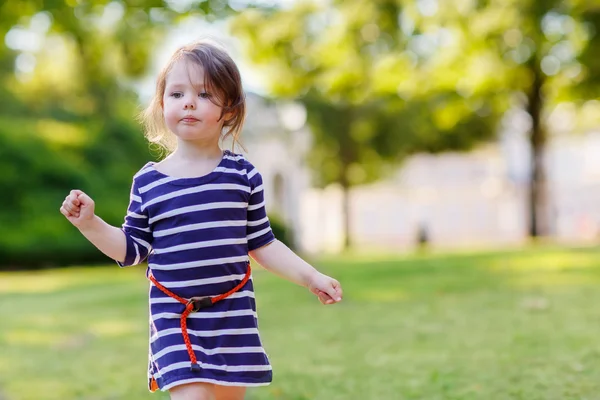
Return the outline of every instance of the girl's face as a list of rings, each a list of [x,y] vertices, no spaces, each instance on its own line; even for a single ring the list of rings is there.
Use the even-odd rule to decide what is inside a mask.
[[[223,124],[228,115],[224,115],[220,121],[222,108],[211,101],[215,101],[215,93],[211,93],[204,86],[204,70],[201,66],[185,60],[180,60],[175,63],[166,78],[165,91],[163,95],[163,112],[166,125],[180,140],[189,141],[208,141],[217,140],[220,136]]]

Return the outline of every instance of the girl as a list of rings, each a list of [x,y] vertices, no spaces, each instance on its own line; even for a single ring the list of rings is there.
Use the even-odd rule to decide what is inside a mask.
[[[249,260],[250,256],[267,269],[310,290],[324,304],[333,304],[342,300],[342,290],[338,281],[315,270],[274,237],[266,214],[261,174],[243,156],[219,149],[220,139],[230,136],[236,144],[245,118],[245,100],[238,69],[227,53],[215,44],[200,42],[178,49],[158,77],[156,94],[142,117],[148,139],[169,149],[171,154],[159,163],[149,162],[134,176],[127,215],[121,228],[110,226],[94,214],[94,201],[79,189],[71,191],[59,210],[97,248],[123,266],[137,265],[148,256],[147,276],[150,280],[149,301],[150,311],[149,390],[169,391],[172,399],[214,400],[243,400],[246,387],[270,384],[272,377],[271,366],[260,341]]]

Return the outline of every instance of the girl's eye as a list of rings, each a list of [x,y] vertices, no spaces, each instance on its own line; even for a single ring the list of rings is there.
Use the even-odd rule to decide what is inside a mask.
[[[171,96],[177,99],[181,98],[182,97],[182,93],[178,92],[175,92],[171,93]]]
[[[199,97],[204,98],[209,98],[210,96],[210,94],[206,92],[203,92],[199,94]]]

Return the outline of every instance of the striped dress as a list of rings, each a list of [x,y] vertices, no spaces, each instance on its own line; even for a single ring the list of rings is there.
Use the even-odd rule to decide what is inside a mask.
[[[174,178],[159,172],[150,161],[134,176],[128,211],[122,229],[126,236],[127,248],[126,258],[119,266],[137,265],[148,257],[147,275],[152,274],[159,283],[180,297],[214,296],[227,292],[240,283],[246,272],[249,260],[248,252],[271,243],[274,239],[265,209],[261,174],[242,156],[225,151],[219,165],[206,176],[191,178]],[[148,378],[150,390],[167,390],[177,385],[194,382],[202,382],[238,386],[256,386],[270,384],[272,377],[272,370],[259,336],[253,282],[250,278],[238,292],[206,309],[190,314],[187,320],[187,328],[194,353],[200,367],[200,371],[190,371],[190,358],[183,340],[180,319],[184,306],[151,284],[149,291],[150,333]]]

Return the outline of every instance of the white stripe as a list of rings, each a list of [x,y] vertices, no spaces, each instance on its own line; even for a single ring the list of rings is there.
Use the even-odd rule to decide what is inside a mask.
[[[270,382],[261,382],[255,383],[243,382],[239,382],[233,381],[233,382],[204,378],[192,378],[188,379],[177,380],[161,387],[161,391],[167,391],[176,386],[191,383],[209,383],[216,384],[222,386],[237,386],[254,387],[265,386],[270,385]],[[160,375],[156,373],[155,379],[160,377]]]
[[[222,158],[227,159],[237,161],[244,159],[244,157],[243,155],[239,155],[233,156],[226,155]]]
[[[248,241],[254,239],[263,235],[269,232],[272,229],[269,227],[266,228],[260,231],[254,233],[247,236],[247,239]]]
[[[249,174],[248,172],[248,179],[252,179],[251,178],[258,173],[258,171],[255,167]]]
[[[214,247],[247,243],[246,238],[232,238],[228,239],[223,239],[203,241],[173,246],[160,249],[154,248],[155,254],[162,254],[175,252],[180,251],[210,247]]]
[[[248,203],[242,202],[217,202],[215,203],[210,203],[197,205],[178,208],[169,211],[154,217],[150,218],[149,223],[151,224],[157,221],[170,217],[177,215],[185,214],[191,212],[225,208],[243,208],[247,207]]]
[[[149,268],[152,270],[174,270],[191,268],[209,266],[225,264],[229,263],[242,262],[249,262],[248,256],[238,256],[234,257],[228,257],[206,260],[186,262],[182,263],[161,265],[157,264],[149,264]]]
[[[136,256],[132,265],[137,265],[140,261],[140,253],[139,248],[137,244],[138,243],[133,242],[134,248],[135,248]]]
[[[203,347],[196,345],[192,345],[192,348],[196,351],[201,352],[207,355],[224,354],[249,353],[260,353],[264,354],[263,348],[258,346],[246,347],[219,347],[212,349],[207,349]],[[166,347],[160,351],[154,354],[155,359],[159,359],[166,354],[177,351],[186,351],[187,349],[185,344],[180,345],[174,345]]]
[[[195,336],[204,337],[217,337],[227,335],[256,335],[259,333],[257,328],[241,328],[239,329],[222,329],[218,330],[196,331]],[[155,339],[173,334],[181,334],[181,328],[169,328],[161,331],[151,337],[151,341],[154,341]],[[189,318],[194,314],[190,314]]]
[[[253,195],[259,192],[263,191],[264,188],[262,184],[256,187],[252,190],[251,195]]]
[[[243,291],[239,291],[234,293],[227,297],[227,299],[237,299],[247,297],[251,298],[255,298],[254,292],[250,290],[245,290]],[[177,300],[165,295],[166,297],[154,298],[150,300],[150,304],[171,304],[180,303]],[[175,313],[162,313],[164,314],[168,314],[172,315],[171,318],[175,318],[179,319],[181,316],[181,314]],[[190,314],[189,318],[193,318],[194,314]],[[163,316],[163,318],[169,318],[164,316]]]
[[[191,280],[178,281],[166,282],[161,282],[162,285],[167,288],[178,288],[192,286],[200,286],[235,281],[241,281],[245,276],[245,274],[230,274],[232,275],[221,276],[210,278],[199,279]],[[159,298],[155,299],[151,299],[151,303],[164,302]]]
[[[211,312],[209,308],[208,308],[200,312],[190,314],[188,318],[201,319],[208,319],[232,317],[249,316],[257,317],[257,313],[250,309],[244,310],[236,310],[220,312]],[[161,337],[177,332],[181,333],[181,328],[173,328],[172,330],[168,329],[157,332],[158,336],[156,337]],[[168,313],[157,313],[152,316],[153,321],[164,318],[173,318],[173,313]],[[188,329],[189,334],[200,335],[202,331],[197,331]],[[179,319],[182,314],[177,314]]]
[[[130,201],[134,201],[140,203],[141,203],[141,197],[133,194],[131,194],[130,197]]]
[[[152,170],[152,165],[147,165],[144,167],[134,175],[134,179],[139,177],[147,173]]]
[[[231,220],[229,221],[224,221],[208,222],[186,225],[168,229],[154,231],[154,237],[162,237],[178,233],[212,228],[229,227],[242,226],[246,226],[247,224],[245,220]]]
[[[141,231],[150,233],[151,232],[150,228],[144,227],[139,227],[127,224],[128,223],[124,223],[123,226],[124,227]]]
[[[148,191],[153,188],[172,181],[176,180],[178,178],[166,177],[153,182],[149,184],[139,188],[139,192],[142,194]]]
[[[146,208],[151,205],[173,198],[189,194],[198,193],[207,191],[218,190],[240,190],[246,192],[250,192],[250,189],[246,186],[235,184],[224,183],[222,184],[208,184],[184,189],[171,192],[161,196],[156,197],[153,199],[145,203],[144,206]]]
[[[252,211],[255,210],[260,209],[260,208],[265,206],[265,201],[264,201],[260,203],[255,205],[249,205],[248,207],[248,211]]]
[[[269,221],[268,216],[265,217],[257,221],[247,221],[247,226],[258,226],[263,224]]]
[[[127,213],[127,217],[135,218],[139,219],[143,219],[147,218],[147,216],[133,212],[132,213],[131,211]]]
[[[215,365],[198,362],[201,368],[206,369],[212,369],[219,370],[227,372],[236,372],[259,371],[269,371],[272,369],[270,365],[241,365],[237,366]],[[187,368],[188,370],[190,366],[190,361],[185,362],[181,362],[172,364],[164,367],[160,369],[160,373],[163,374],[174,370]]]
[[[216,168],[215,168],[214,172],[222,172],[236,174],[240,175],[244,175],[248,172],[247,171],[246,169],[240,170],[230,168],[222,167],[218,167]]]
[[[143,246],[148,250],[151,248],[151,245],[147,242],[141,239],[134,236],[131,236],[133,240],[134,240]]]

